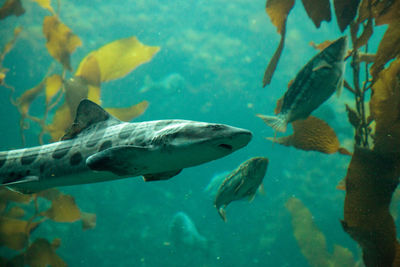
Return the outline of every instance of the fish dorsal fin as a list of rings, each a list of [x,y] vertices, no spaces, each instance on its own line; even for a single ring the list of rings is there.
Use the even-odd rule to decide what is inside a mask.
[[[76,112],[76,116],[74,121],[70,128],[66,131],[65,135],[60,140],[66,140],[75,138],[79,133],[91,126],[98,123],[103,122],[109,121],[109,123],[105,124],[106,126],[115,125],[121,123],[120,121],[111,115],[107,112],[101,107],[97,104],[87,99],[83,99],[79,104]]]

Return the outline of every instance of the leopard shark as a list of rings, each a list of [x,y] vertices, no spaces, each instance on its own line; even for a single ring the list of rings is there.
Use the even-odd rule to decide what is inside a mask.
[[[182,169],[202,164],[228,155],[235,151],[244,147],[250,142],[252,135],[250,131],[228,125],[184,120],[162,120],[139,122],[123,122],[114,117],[98,105],[87,99],[83,99],[77,107],[75,120],[60,141],[35,147],[0,152],[0,177],[1,185],[23,193],[32,193],[54,187],[100,182],[138,176],[143,176],[145,181],[153,181],[169,179],[180,173]]]

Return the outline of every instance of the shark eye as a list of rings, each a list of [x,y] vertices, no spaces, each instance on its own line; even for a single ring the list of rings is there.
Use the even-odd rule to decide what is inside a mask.
[[[210,124],[212,125],[208,125],[205,127],[213,130],[220,130],[224,128],[224,127],[223,125],[215,124]]]

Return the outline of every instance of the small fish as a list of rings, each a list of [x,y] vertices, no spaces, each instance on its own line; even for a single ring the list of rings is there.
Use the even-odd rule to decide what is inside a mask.
[[[169,75],[165,76],[162,80],[158,81],[153,81],[150,76],[147,75],[145,78],[144,85],[139,91],[141,93],[145,93],[148,91],[156,90],[154,91],[160,90],[167,93],[175,93],[185,88],[186,84],[185,78],[180,74],[178,73],[170,73]]]
[[[257,116],[264,120],[265,123],[279,132],[285,132],[288,123],[301,119],[305,119],[337,90],[338,91],[342,88],[344,71],[344,61],[347,45],[347,37],[343,36],[335,41],[329,46],[316,55],[300,70],[284,95],[281,104],[280,110],[278,116],[269,116],[258,114]]]
[[[266,173],[267,167],[269,162],[267,158],[263,157],[254,157],[242,163],[239,167],[229,174],[220,186],[216,195],[214,204],[219,214],[224,221],[227,221],[226,214],[224,209],[227,205],[233,201],[241,199],[248,197],[251,202],[254,199],[256,192],[259,187],[263,191],[262,182]]]
[[[250,131],[221,124],[208,123],[183,120],[163,120],[132,123],[122,122],[112,116],[95,103],[86,99],[81,101],[77,109],[75,121],[61,141],[41,146],[29,148],[0,152],[0,184],[21,192],[30,193],[53,187],[100,182],[138,176],[143,176],[145,181],[152,181],[169,179],[178,174],[185,168],[198,165],[223,157],[247,145],[253,136]]]
[[[186,213],[182,212],[177,212],[174,216],[170,222],[169,227],[169,238],[172,244],[178,249],[187,249],[198,250],[206,252],[208,248],[208,240],[203,236],[199,233],[194,223],[191,219]]]
[[[214,197],[221,183],[225,180],[226,176],[231,172],[229,171],[222,171],[224,172],[217,173],[213,176],[203,191],[209,195],[210,196]]]

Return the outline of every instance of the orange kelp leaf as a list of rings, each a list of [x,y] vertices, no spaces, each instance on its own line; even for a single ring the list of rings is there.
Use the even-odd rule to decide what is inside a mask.
[[[57,141],[61,139],[65,132],[71,125],[73,121],[70,110],[67,104],[64,102],[62,106],[57,110],[53,118],[53,119],[52,123],[46,126],[46,130],[50,133],[52,140],[53,141]]]
[[[355,266],[354,258],[351,252],[347,249],[337,245],[334,246],[334,251],[333,255],[327,251],[326,240],[324,235],[313,222],[313,217],[311,213],[305,205],[299,199],[292,197],[285,203],[285,206],[291,214],[292,220],[292,225],[295,237],[301,250],[301,252],[307,260],[311,266],[316,267],[332,266],[351,267]]]
[[[43,23],[43,32],[47,40],[46,46],[51,56],[61,63],[65,68],[71,71],[72,69],[70,63],[70,54],[75,51],[76,48],[82,44],[80,38],[71,31],[67,26],[60,22],[57,16],[46,16]]]
[[[73,197],[69,195],[62,194],[52,201],[52,203],[51,208],[41,213],[42,216],[45,216],[57,222],[72,222],[76,221],[80,219],[80,211],[78,207],[75,203],[75,201]]]
[[[345,29],[354,19],[356,15],[358,8],[360,0],[334,0],[334,5],[337,22],[342,33]]]
[[[297,241],[302,253],[307,260],[311,266],[329,266],[329,255],[326,248],[326,241],[325,237],[321,231],[316,226],[313,221],[311,212],[309,211],[299,199],[292,197],[285,203],[285,206],[290,213],[292,218],[292,224],[294,235]]]
[[[62,85],[62,79],[60,75],[56,74],[54,74],[46,79],[46,88],[45,92],[46,96],[46,102],[48,105],[53,98],[60,90]]]
[[[22,5],[20,0],[6,0],[6,1],[0,9],[0,20],[12,15],[19,16],[25,13],[25,10]]]
[[[345,182],[345,178],[344,178],[342,179],[338,182],[338,183],[336,187],[336,189],[345,191],[346,189]]]
[[[153,47],[144,45],[135,37],[129,37],[112,42],[88,54],[81,62],[75,74],[76,76],[80,76],[85,72],[86,62],[91,56],[95,57],[100,68],[102,82],[120,78],[126,75],[138,66],[151,60],[154,55],[159,51],[160,47]]]
[[[287,17],[294,4],[294,0],[267,0],[266,7],[266,11],[270,18],[272,23],[277,27],[277,31],[281,34],[281,38],[278,47],[268,65],[264,74],[263,81],[263,87],[264,87],[271,82],[273,74],[274,73],[280,58],[281,54],[283,50],[284,46],[286,31],[286,25]]]
[[[48,266],[57,267],[66,267],[67,265],[56,253],[55,249],[57,248],[54,245],[49,243],[46,239],[42,238],[38,238],[33,242],[27,250],[25,254],[25,264],[35,267],[44,267]]]
[[[14,202],[23,203],[27,204],[28,203],[32,200],[32,196],[31,195],[23,194],[13,191],[4,187],[0,187],[0,202],[10,201]]]
[[[392,194],[398,183],[400,160],[399,156],[391,154],[386,156],[370,150],[356,147],[346,175],[346,194],[344,208],[344,221],[341,222],[344,229],[353,239],[357,241],[362,248],[364,262],[366,266],[392,266],[397,245],[395,224],[389,210]]]
[[[128,122],[144,113],[144,112],[147,108],[149,103],[147,101],[143,101],[139,103],[126,108],[105,108],[106,111],[115,117],[122,121],[124,121]]]
[[[30,222],[22,220],[13,218],[5,217],[0,216],[0,246],[6,246],[12,249],[17,250],[23,249],[26,245],[28,240],[29,234],[35,229],[36,229],[40,222]]]
[[[330,4],[329,0],[302,0],[303,5],[308,15],[312,20],[316,27],[319,28],[321,24],[321,22],[325,20],[325,21],[329,22],[331,19],[331,15]]]
[[[386,63],[400,54],[400,20],[390,24],[385,33],[380,43],[379,42],[378,50],[376,55],[375,62],[371,67],[371,73],[375,79],[377,74],[381,71]]]
[[[271,22],[274,24],[277,29],[278,33],[282,34],[283,29],[286,24],[287,17],[289,14],[295,2],[294,0],[267,0],[266,7],[266,12],[270,18]]]
[[[37,193],[36,192],[36,196],[44,198],[50,201],[52,201],[56,199],[61,195],[64,194],[56,188],[51,188],[49,189],[48,189],[41,191]]]
[[[23,93],[16,101],[19,111],[23,117],[27,115],[31,104],[36,98],[44,89],[44,80],[37,85],[35,87],[28,90]]]
[[[24,216],[25,214],[25,210],[18,206],[15,206],[13,207],[6,212],[5,216],[12,218],[20,218]]]
[[[51,6],[51,0],[32,0],[35,2],[40,6],[45,9],[49,10],[52,14],[56,14],[55,13],[52,7]]]
[[[294,121],[292,124],[293,128],[293,134],[289,136],[277,138],[267,138],[267,139],[280,144],[287,146],[293,146],[299,149],[305,150],[307,151],[311,150],[329,154],[339,152],[340,144],[338,139],[334,131],[327,123],[320,119],[310,115],[307,119],[303,120]]]
[[[400,74],[400,58],[391,63],[389,67],[380,72],[377,79],[372,87],[372,94],[370,102],[370,107],[371,115],[374,119],[376,123],[375,130],[375,145],[374,150],[377,150],[385,152],[400,152],[400,86],[398,78]]]
[[[95,228],[96,224],[96,214],[92,213],[81,212],[82,226],[83,230],[91,229]]]
[[[327,40],[319,44],[317,44],[312,41],[309,43],[313,48],[321,51],[328,47],[329,46],[334,42],[330,40]]]

